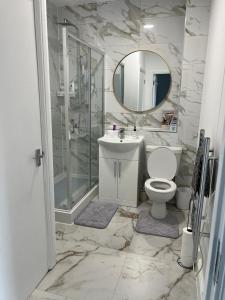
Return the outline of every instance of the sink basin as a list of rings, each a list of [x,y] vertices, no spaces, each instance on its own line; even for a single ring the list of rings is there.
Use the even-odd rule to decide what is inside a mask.
[[[106,135],[98,139],[98,143],[103,146],[107,148],[111,151],[114,152],[126,152],[131,150],[138,146],[143,140],[143,138],[142,136],[136,137],[138,138],[134,137],[128,136],[123,139],[121,139],[118,137],[111,137]]]

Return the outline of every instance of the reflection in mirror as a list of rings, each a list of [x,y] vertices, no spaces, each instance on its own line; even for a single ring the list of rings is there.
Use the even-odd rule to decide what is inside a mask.
[[[140,112],[146,111],[156,107],[158,105],[164,100],[165,100],[169,92],[171,83],[171,76],[169,68],[164,59],[159,55],[151,51],[141,50],[132,53],[123,58],[117,66],[113,76],[114,93],[119,103],[128,109],[133,111]]]

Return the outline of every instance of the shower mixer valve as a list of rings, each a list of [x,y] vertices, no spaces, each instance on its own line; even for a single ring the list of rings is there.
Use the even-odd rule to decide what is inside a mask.
[[[75,133],[75,129],[77,128],[78,130],[79,127],[77,123],[76,124],[74,119],[71,119],[70,122],[70,131],[71,133]]]

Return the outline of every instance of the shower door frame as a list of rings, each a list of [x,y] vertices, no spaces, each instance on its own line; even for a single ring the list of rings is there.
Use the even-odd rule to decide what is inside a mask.
[[[91,56],[92,50],[98,53],[103,56],[103,61],[102,84],[102,135],[104,131],[104,61],[105,53],[99,49],[83,41],[72,34],[65,25],[62,25],[62,31],[63,53],[63,62],[64,70],[63,68],[64,86],[64,97],[65,105],[64,103],[65,113],[65,120],[66,142],[66,155],[67,169],[66,171],[68,207],[69,208],[65,210],[56,208],[57,214],[58,217],[60,212],[65,214],[77,208],[82,199],[98,186],[98,184],[91,187],[91,108],[92,110],[91,103]],[[69,100],[70,102],[69,85],[70,80],[69,77],[69,67],[68,42],[68,38],[72,39],[78,43],[80,50],[80,45],[84,46],[88,48],[88,68],[90,72],[88,80],[88,89],[89,87],[88,96],[88,102],[89,106],[88,115],[88,121],[89,143],[89,189],[84,196],[80,198],[78,202],[72,207],[73,201],[72,184],[70,176],[72,176],[71,165],[70,143],[69,136],[70,127],[69,126]],[[80,84],[79,87],[80,90]]]

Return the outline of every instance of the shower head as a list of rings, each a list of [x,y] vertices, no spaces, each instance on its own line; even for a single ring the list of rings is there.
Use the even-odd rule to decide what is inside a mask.
[[[71,26],[75,28],[77,27],[67,19],[65,17],[63,21],[64,22],[57,22],[58,25],[67,26]]]

